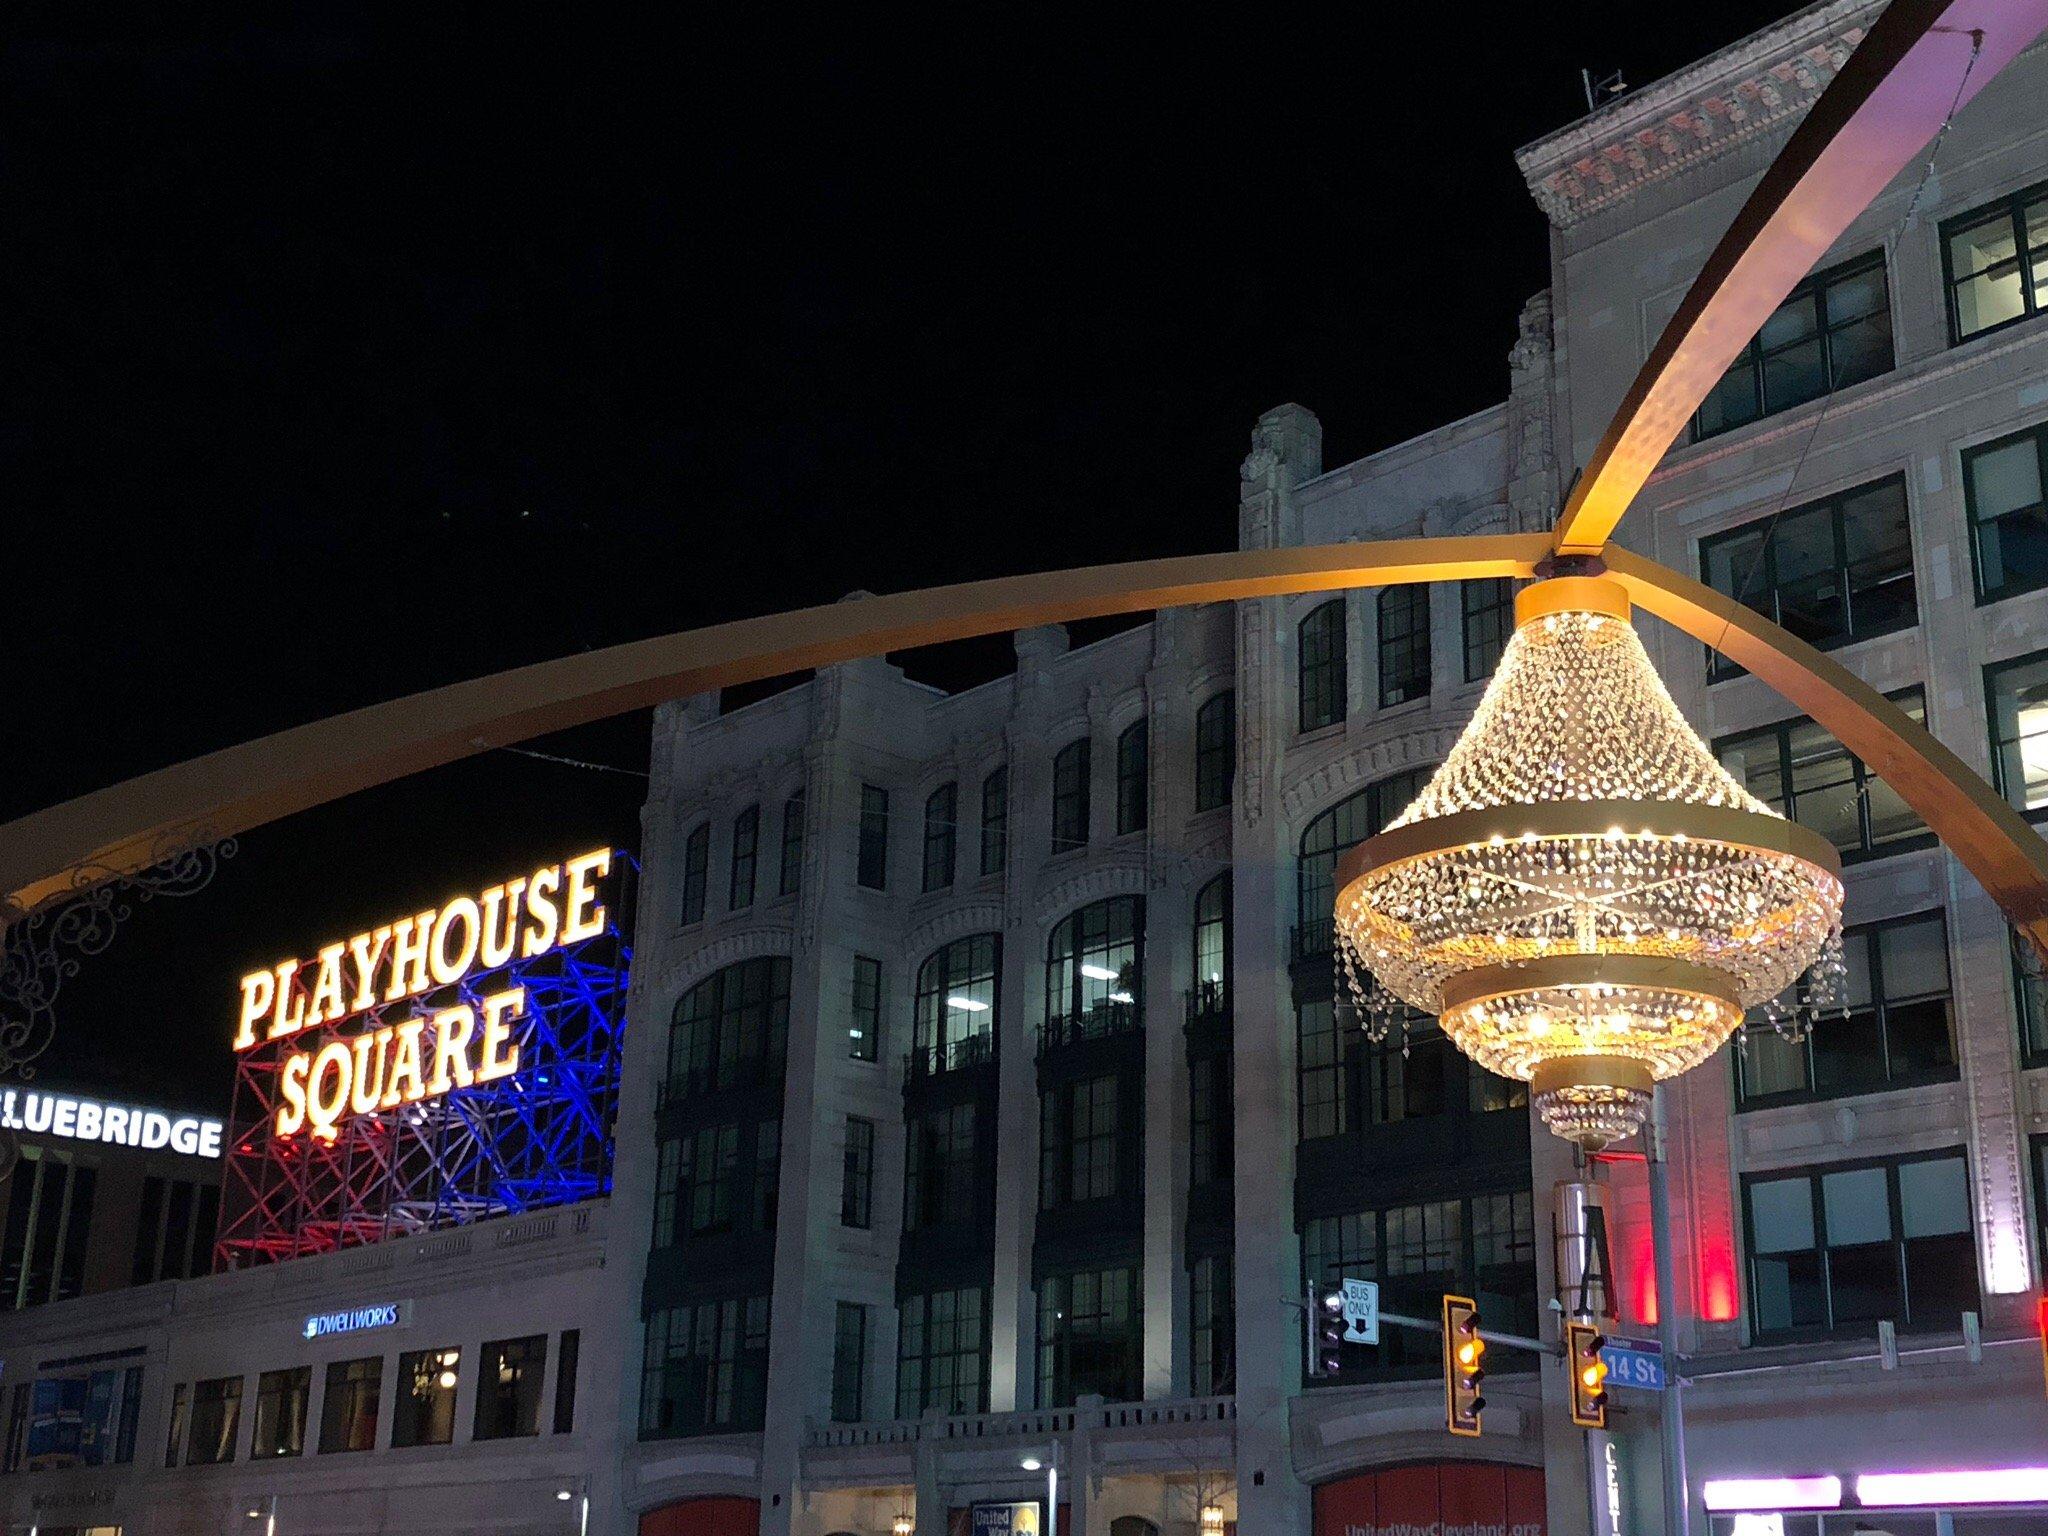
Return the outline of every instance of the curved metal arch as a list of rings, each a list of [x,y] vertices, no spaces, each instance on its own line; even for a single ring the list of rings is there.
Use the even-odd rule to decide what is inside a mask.
[[[1898,172],[1936,135],[1950,110],[1967,102],[2048,26],[2048,0],[1892,0],[1775,158],[1708,259],[1627,391],[1572,491],[1552,534],[1557,552],[1598,554],[1648,478],[1718,381],[1768,317]],[[1981,35],[1981,54],[1970,63],[1973,40]]]
[[[154,851],[181,837],[224,836],[471,753],[675,697],[884,652],[1044,623],[1177,606],[1368,586],[1530,575],[1549,550],[1546,534],[1406,540],[1193,556],[1000,579],[831,605],[702,629],[533,666],[334,717],[140,777],[0,827],[0,889],[17,912],[73,890],[83,870],[105,878],[147,865]],[[1882,775],[2023,930],[2048,953],[2048,844],[1962,760],[1841,664],[1696,581],[1639,556],[1610,549],[1609,567],[1636,604],[1744,666],[1829,730]]]

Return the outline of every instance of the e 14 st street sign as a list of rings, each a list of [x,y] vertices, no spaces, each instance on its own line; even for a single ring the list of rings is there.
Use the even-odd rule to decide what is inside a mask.
[[[1660,1392],[1665,1387],[1665,1369],[1660,1345],[1657,1341],[1609,1337],[1602,1346],[1601,1355],[1609,1370],[1608,1385]]]

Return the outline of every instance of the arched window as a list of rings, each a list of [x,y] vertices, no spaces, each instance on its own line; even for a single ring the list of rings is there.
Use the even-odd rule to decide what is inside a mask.
[[[786,1052],[790,991],[790,962],[786,956],[763,956],[729,965],[686,992],[675,1008],[669,1036],[666,1095],[668,1099],[781,1082]]]
[[[1229,804],[1233,796],[1235,761],[1235,691],[1225,690],[1206,701],[1197,712],[1195,726],[1196,812],[1203,812]]]
[[[957,786],[950,782],[940,786],[927,798],[924,813],[922,871],[922,891],[930,893],[953,885],[957,842]]]
[[[1084,737],[1068,744],[1056,754],[1053,765],[1052,852],[1058,854],[1086,846],[1090,835],[1090,740]]]
[[[1119,735],[1116,748],[1116,829],[1119,836],[1146,829],[1148,822],[1149,800],[1149,737],[1147,721],[1140,720],[1127,728]]]
[[[1346,610],[1342,597],[1328,601],[1310,612],[1299,624],[1297,653],[1299,729],[1305,733],[1346,719],[1347,697]]]
[[[1433,766],[1407,770],[1378,781],[1318,815],[1303,832],[1297,875],[1298,903],[1294,950],[1295,958],[1330,952],[1332,942],[1335,869],[1343,853],[1379,831],[1406,808],[1434,772]]]
[[[710,826],[708,822],[699,825],[690,832],[684,843],[681,878],[678,903],[678,920],[680,925],[688,925],[701,921],[705,914],[708,870]]]
[[[1194,926],[1194,956],[1195,968],[1192,1012],[1198,1016],[1219,1015],[1227,1011],[1229,999],[1231,896],[1231,877],[1227,871],[1207,883],[1196,896]]]
[[[749,805],[737,815],[733,827],[728,908],[734,912],[752,905],[755,896],[759,845],[760,813],[758,805]]]
[[[916,978],[911,1071],[913,1075],[935,1074],[990,1059],[998,1016],[998,971],[1000,956],[1000,935],[987,933],[958,938],[935,951],[920,965]]]
[[[1055,1043],[1140,1028],[1142,1023],[1142,965],[1144,902],[1140,896],[1117,896],[1084,907],[1066,917],[1052,931],[1047,950],[1046,1042]]]
[[[800,788],[786,799],[782,813],[778,895],[787,896],[796,894],[800,888],[806,800],[804,790]]]

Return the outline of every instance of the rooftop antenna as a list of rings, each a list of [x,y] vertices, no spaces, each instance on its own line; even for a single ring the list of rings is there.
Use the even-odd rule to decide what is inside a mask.
[[[1588,112],[1595,111],[1604,103],[1624,95],[1628,89],[1621,70],[1617,69],[1596,81],[1589,70],[1582,67],[1581,76]]]

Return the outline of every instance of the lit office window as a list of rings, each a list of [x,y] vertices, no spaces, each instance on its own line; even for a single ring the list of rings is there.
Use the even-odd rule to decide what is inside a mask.
[[[1989,601],[2048,586],[2048,468],[2048,426],[2039,426],[1966,450],[1961,457],[1965,500],[1972,532],[1976,586],[1979,599]]]
[[[2031,816],[2048,809],[2048,650],[1985,668],[1994,783],[2014,807]]]
[[[1879,856],[1932,842],[1925,825],[1896,793],[1824,728],[1811,720],[1795,719],[1718,739],[1713,748],[1721,763],[1749,792],[1784,815],[1830,840],[1847,859]],[[1925,723],[1924,692],[1916,686],[1887,696],[1917,723]]]
[[[1041,1045],[1049,1046],[1142,1028],[1144,904],[1142,897],[1120,896],[1096,902],[1073,913],[1056,925],[1048,941],[1046,979],[1046,1016]]]
[[[402,1353],[398,1359],[397,1391],[391,1447],[398,1448],[451,1443],[461,1358],[460,1349],[440,1348]]]
[[[992,933],[966,936],[942,946],[921,962],[916,979],[913,1022],[913,1045],[909,1069],[912,1076],[930,1076],[990,1060],[998,1014],[997,975],[1001,936]]]
[[[1773,312],[1700,407],[1694,419],[1694,438],[1700,440],[1804,403],[1829,392],[1890,371],[1894,364],[1892,327],[1883,254],[1881,250],[1809,277]]]
[[[2017,322],[2048,308],[2048,186],[2035,186],[1945,222],[1941,228],[1951,342],[1957,343]]]
[[[1209,881],[1196,895],[1193,940],[1194,964],[1194,990],[1191,996],[1190,1017],[1210,1017],[1226,1013],[1229,1005],[1231,904],[1232,900],[1231,876],[1227,872]]]

